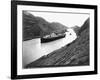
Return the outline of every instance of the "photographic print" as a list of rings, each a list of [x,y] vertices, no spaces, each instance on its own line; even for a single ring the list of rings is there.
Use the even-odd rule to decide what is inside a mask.
[[[75,13],[70,13],[50,12],[43,12],[37,11],[39,12],[29,11],[23,11],[22,15],[23,15],[23,52],[23,67],[26,68],[43,67],[50,66],[54,67],[52,66],[78,66],[89,65],[89,31],[90,19],[89,14]]]
[[[96,69],[97,64],[97,60],[94,58],[97,58],[96,43],[97,19],[96,10],[97,12],[97,7],[92,5],[79,5],[69,4],[53,3],[36,2],[20,1],[12,1],[12,15],[13,13],[12,22],[12,36],[13,42],[11,42],[16,44],[12,47],[16,50],[12,50],[12,68],[13,66],[12,73],[12,78],[15,78],[15,75],[17,75],[16,79],[17,78],[28,78],[49,77],[55,77],[56,75],[60,76],[69,75],[85,74],[96,74],[97,72],[97,67]]]

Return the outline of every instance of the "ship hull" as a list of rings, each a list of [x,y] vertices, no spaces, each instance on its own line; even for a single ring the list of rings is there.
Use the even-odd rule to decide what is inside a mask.
[[[41,43],[51,42],[52,41],[63,38],[67,35],[65,34],[63,35],[61,35],[57,37],[45,38],[41,38]]]

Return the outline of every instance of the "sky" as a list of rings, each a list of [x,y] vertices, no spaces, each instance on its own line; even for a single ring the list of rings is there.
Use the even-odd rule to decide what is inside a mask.
[[[68,27],[72,27],[77,25],[77,26],[81,27],[82,25],[89,16],[89,14],[73,13],[59,13],[45,12],[41,12],[27,11],[29,12],[35,16],[38,16],[43,18],[47,21],[50,22],[58,22]]]

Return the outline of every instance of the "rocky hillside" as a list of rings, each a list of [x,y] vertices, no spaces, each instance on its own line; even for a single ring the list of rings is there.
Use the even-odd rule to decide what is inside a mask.
[[[89,21],[91,20],[87,19],[83,25],[79,30],[78,35],[79,33],[79,36],[76,40],[69,44],[49,54],[45,56],[44,56],[37,60],[27,65],[26,68],[40,67],[49,66],[76,66],[89,65]]]
[[[48,22],[44,19],[40,17],[35,16],[28,12],[24,11],[23,12],[23,41],[30,40],[30,39],[39,38],[44,36],[53,32],[58,33],[64,32],[67,31],[67,27],[61,24],[56,22],[50,23]]]

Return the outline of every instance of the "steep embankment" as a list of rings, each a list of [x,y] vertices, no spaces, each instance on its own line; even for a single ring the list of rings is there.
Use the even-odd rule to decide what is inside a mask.
[[[53,32],[59,33],[64,32],[68,31],[67,30],[67,27],[61,24],[56,22],[50,23],[48,22],[44,19],[40,17],[35,16],[28,12],[24,11],[23,12],[23,41],[30,40],[36,38],[40,38],[44,36]]]
[[[79,28],[78,35],[79,37],[74,41],[71,43],[63,47],[62,48],[51,53],[46,56],[44,56],[37,60],[33,62],[26,66],[26,68],[38,67],[39,65],[39,67],[42,66],[60,66],[58,65],[62,66],[60,65],[72,66],[87,65],[89,65],[89,20],[88,18],[80,29]]]

